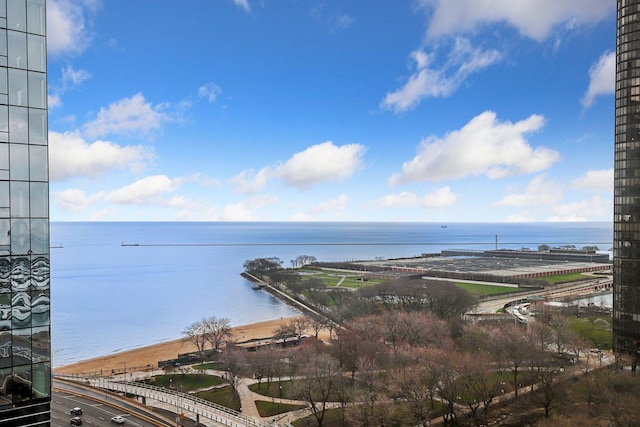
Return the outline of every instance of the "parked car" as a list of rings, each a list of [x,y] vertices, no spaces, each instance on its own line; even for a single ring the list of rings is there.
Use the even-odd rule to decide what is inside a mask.
[[[112,417],[111,420],[112,423],[120,424],[120,425],[125,423],[125,418],[119,415]]]
[[[70,410],[70,413],[75,416],[82,415],[82,412],[83,413],[81,408],[79,407],[75,407]]]
[[[78,426],[82,425],[82,420],[81,418],[76,416],[70,419],[70,424],[74,426]]]

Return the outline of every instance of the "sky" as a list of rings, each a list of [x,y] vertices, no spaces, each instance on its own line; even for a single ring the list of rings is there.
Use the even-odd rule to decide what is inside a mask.
[[[615,52],[615,2],[608,0],[367,0],[300,1],[296,0],[128,0],[47,0],[50,188],[50,217],[52,221],[368,221],[445,222],[612,221]]]

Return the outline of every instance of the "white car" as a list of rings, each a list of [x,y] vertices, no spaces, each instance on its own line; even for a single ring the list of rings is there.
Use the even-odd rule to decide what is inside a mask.
[[[120,425],[125,423],[126,419],[119,415],[112,417],[111,420],[112,423],[120,424]]]

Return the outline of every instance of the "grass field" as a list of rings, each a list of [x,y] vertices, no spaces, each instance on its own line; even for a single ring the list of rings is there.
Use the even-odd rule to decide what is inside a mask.
[[[356,288],[376,284],[381,282],[384,280],[376,279],[363,280],[363,275],[357,272],[351,273],[326,270],[300,270],[303,280],[308,279],[320,279],[325,283],[327,287],[336,287],[336,286],[348,288]]]

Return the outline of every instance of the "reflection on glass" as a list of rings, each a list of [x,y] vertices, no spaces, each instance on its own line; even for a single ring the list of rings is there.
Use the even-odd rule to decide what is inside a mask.
[[[4,293],[8,293],[11,291],[10,286],[10,274],[11,268],[10,264],[9,257],[3,255],[0,259],[0,294]]]
[[[31,328],[25,329],[14,329],[12,332],[12,347],[13,365],[19,365],[30,364],[32,359],[31,342]]]
[[[14,294],[11,301],[12,311],[12,328],[16,329],[20,328],[31,327],[31,300],[29,294],[26,292],[19,292]]]
[[[44,256],[37,256],[33,258],[31,269],[31,289],[34,291],[41,291],[49,289],[50,279],[50,265],[48,257]]]
[[[7,293],[2,293],[0,296],[0,331],[6,331],[11,329],[11,295]]]
[[[32,391],[34,399],[48,397],[51,389],[50,384],[51,372],[50,363],[39,363],[33,365],[33,372]]]
[[[28,217],[29,211],[29,182],[11,181],[10,185],[11,215],[13,218],[20,217]],[[15,249],[14,252],[18,252]],[[13,241],[13,236],[12,237],[12,243]],[[14,233],[12,229],[12,234]]]
[[[44,254],[48,252],[49,248],[49,232],[48,221],[44,219],[32,219],[31,222],[31,252],[34,254]]]
[[[12,369],[10,367],[8,368],[0,369],[0,384],[6,384],[6,386],[0,388],[0,409],[8,407],[12,405],[11,389],[7,386],[11,384]]]
[[[14,292],[26,291],[29,289],[30,281],[30,262],[28,256],[16,256],[12,258],[11,273],[11,290]]]
[[[5,368],[11,366],[11,331],[0,331],[0,368]]]
[[[16,220],[12,218],[11,237],[11,249],[12,253],[19,254],[26,254],[30,249],[30,238],[28,220],[20,219]]]
[[[14,364],[11,387],[11,391],[13,403],[15,404],[32,399],[31,370],[31,365],[21,366],[15,366],[15,355],[14,357]]]
[[[32,326],[44,326],[50,324],[50,300],[49,291],[39,292],[40,293],[34,292],[32,295],[31,306]]]
[[[43,327],[36,327],[32,328],[32,361],[38,363],[36,362],[50,361],[50,355],[49,357],[51,343],[50,340],[50,333],[48,325]]]

